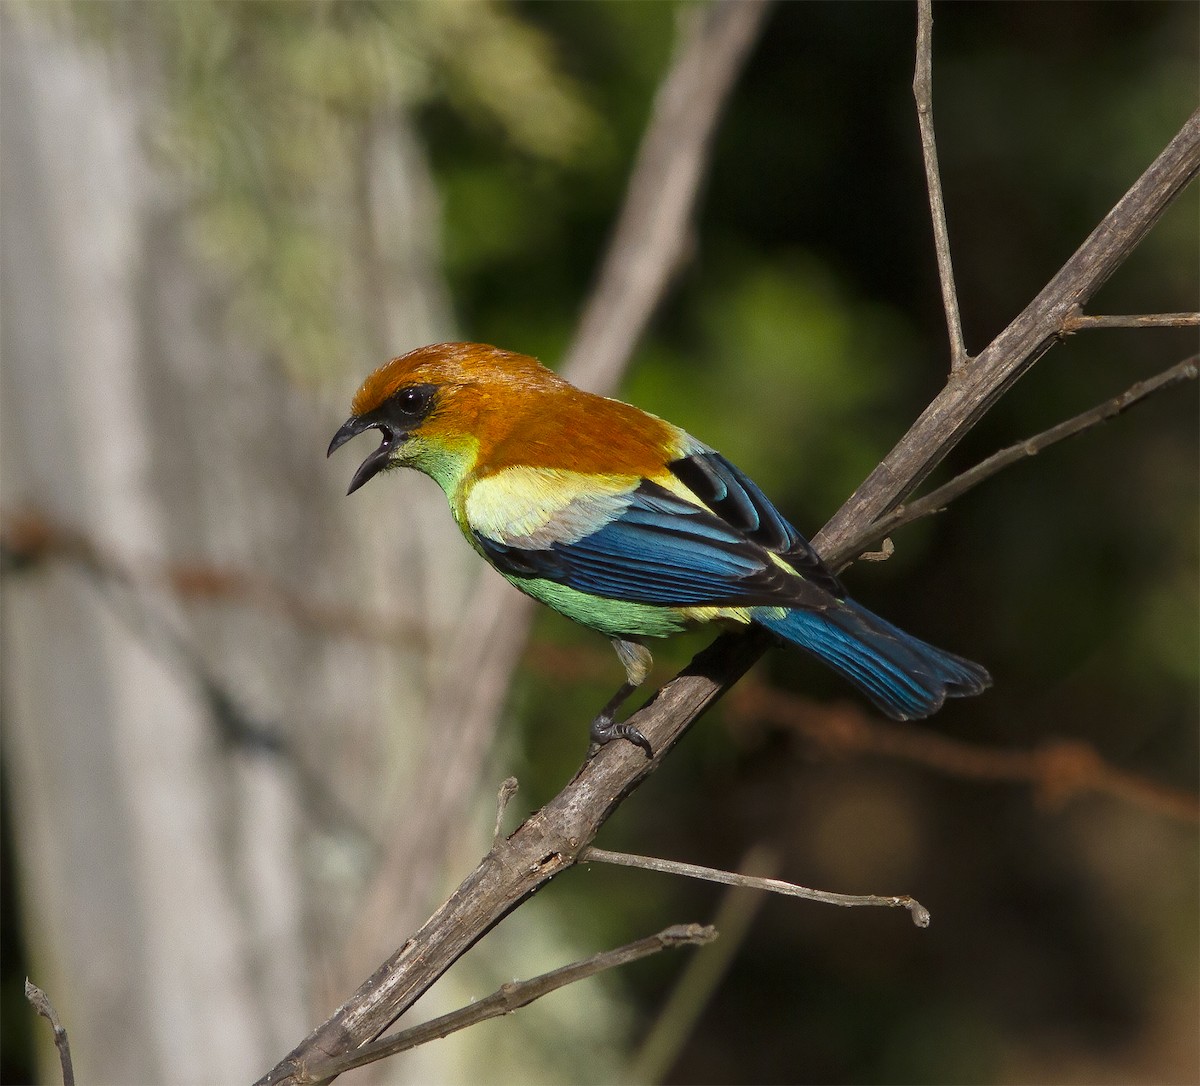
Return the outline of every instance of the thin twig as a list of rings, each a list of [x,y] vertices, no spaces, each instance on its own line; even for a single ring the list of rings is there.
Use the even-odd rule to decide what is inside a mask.
[[[970,360],[964,343],[946,221],[932,111],[932,29],[933,21],[931,0],[918,0],[918,19],[916,61],[913,85],[934,236],[938,269],[950,343],[952,375]]]
[[[327,1081],[345,1072],[411,1049],[490,1019],[511,1013],[554,991],[607,970],[628,964],[664,950],[689,945],[702,946],[715,940],[719,930],[714,926],[691,924],[670,926],[654,935],[527,980],[505,983],[497,992],[475,1003],[362,1047],[347,1055],[304,1065],[293,1080],[297,1083],[315,1083]]]
[[[493,838],[493,847],[500,840],[504,814],[509,804],[518,791],[519,783],[516,777],[510,775],[502,783],[497,794],[497,810]]]
[[[37,1013],[48,1021],[52,1028],[54,1040],[59,1056],[64,1086],[74,1086],[74,1075],[68,1035],[46,993],[27,978],[25,982],[24,994]]]
[[[1083,330],[1113,328],[1188,327],[1200,325],[1200,313],[1169,313],[1138,315],[1101,315],[1091,316],[1080,313],[1067,316],[1063,323],[1063,332],[1067,334]]]
[[[954,500],[1008,466],[1034,456],[1051,446],[1110,420],[1155,393],[1170,389],[1197,377],[1200,356],[1193,356],[1151,378],[1138,382],[1120,394],[1047,430],[997,452],[921,498],[895,507],[852,541],[854,548],[867,546],[875,540],[917,520],[942,511]]]
[[[928,910],[909,895],[850,895],[808,888],[779,880],[746,875],[665,859],[613,852],[589,846],[580,851],[578,862],[603,862],[730,885],[762,890],[843,907],[900,907],[908,909],[915,926],[928,927],[931,918]]]

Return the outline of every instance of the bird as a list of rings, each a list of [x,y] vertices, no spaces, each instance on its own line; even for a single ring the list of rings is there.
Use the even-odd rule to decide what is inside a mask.
[[[430,476],[443,489],[456,524],[475,551],[520,591],[611,640],[627,677],[590,725],[591,751],[615,739],[629,740],[653,758],[652,746],[638,728],[616,720],[617,709],[645,681],[653,662],[647,642],[700,626],[764,627],[780,640],[805,650],[858,687],[881,712],[896,720],[923,719],[941,708],[946,698],[978,695],[992,683],[985,667],[917,639],[855,602],[805,537],[785,519],[755,483],[723,455],[671,423],[628,403],[580,390],[530,356],[479,343],[441,343],[420,347],[385,363],[369,375],[353,397],[350,416],[331,439],[327,456],[361,433],[377,431],[382,441],[353,474],[348,495],[379,474],[406,466]]]

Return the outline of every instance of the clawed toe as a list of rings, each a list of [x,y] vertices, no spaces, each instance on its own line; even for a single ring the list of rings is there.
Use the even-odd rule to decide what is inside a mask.
[[[611,717],[602,714],[593,721],[590,730],[593,752],[608,742],[624,739],[641,748],[648,759],[653,758],[653,750],[649,741],[638,728],[630,724],[615,722]]]

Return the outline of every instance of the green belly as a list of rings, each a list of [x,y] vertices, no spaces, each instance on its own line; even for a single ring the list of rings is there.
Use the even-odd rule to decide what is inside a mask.
[[[580,624],[612,637],[665,637],[679,633],[696,624],[697,620],[673,608],[616,600],[590,595],[545,579],[505,577],[518,589]]]

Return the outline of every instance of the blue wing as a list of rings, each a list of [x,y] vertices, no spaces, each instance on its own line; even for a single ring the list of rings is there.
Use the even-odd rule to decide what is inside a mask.
[[[829,604],[828,588],[780,565],[771,558],[768,548],[731,519],[735,516],[746,525],[753,514],[757,531],[792,548],[805,543],[746,477],[736,472],[724,483],[729,520],[710,507],[698,505],[647,479],[631,494],[628,506],[612,520],[581,539],[534,549],[514,546],[477,534],[480,546],[499,571],[518,578],[543,578],[592,595],[663,606],[754,606],[817,607]],[[712,478],[723,478],[719,466],[712,469]],[[790,563],[790,549],[782,554]]]
[[[716,451],[696,442],[693,454],[669,463],[668,468],[718,516],[750,540],[781,556],[800,574],[838,598],[845,597],[844,586],[824,564],[807,539],[788,523],[754,482],[733,464]]]

